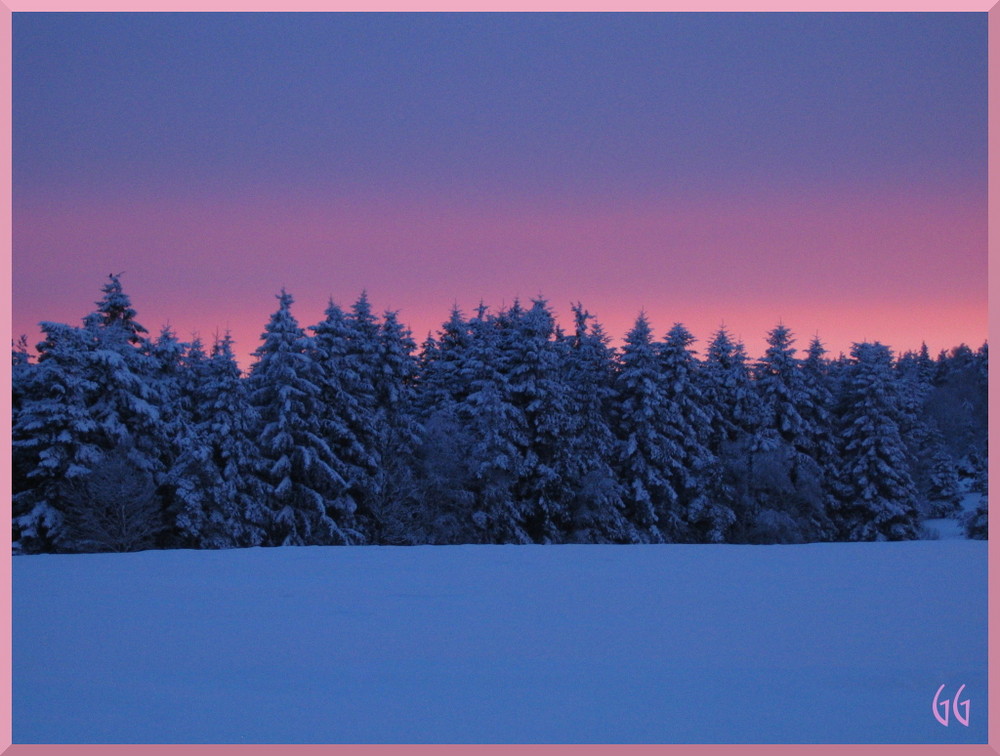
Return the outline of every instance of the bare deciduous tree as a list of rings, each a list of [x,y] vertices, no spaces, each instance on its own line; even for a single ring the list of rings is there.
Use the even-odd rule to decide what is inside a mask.
[[[90,473],[77,481],[69,488],[65,501],[64,516],[71,548],[76,551],[89,552],[102,551],[123,552],[140,550],[152,546],[154,537],[162,528],[162,519],[153,481],[149,473],[141,469],[130,459],[127,447],[120,446],[106,454]]]

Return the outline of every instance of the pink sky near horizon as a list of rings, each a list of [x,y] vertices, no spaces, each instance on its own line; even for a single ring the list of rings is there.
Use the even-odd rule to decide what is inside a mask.
[[[802,349],[816,332],[834,356],[855,341],[879,340],[902,352],[926,342],[933,352],[965,342],[976,348],[987,335],[987,229],[985,208],[961,196],[930,198],[903,192],[852,192],[700,200],[692,198],[510,200],[489,202],[458,198],[401,196],[295,199],[262,194],[257,197],[126,198],[39,204],[23,202],[14,210],[14,336],[25,333],[34,345],[41,319],[77,323],[92,308],[108,273],[119,272],[142,322],[152,333],[168,322],[182,340],[197,332],[209,343],[215,331],[230,328],[244,368],[276,303],[273,295],[283,286],[296,297],[295,315],[304,327],[319,322],[329,296],[346,308],[366,288],[375,310],[396,309],[419,343],[446,319],[453,302],[468,312],[482,300],[494,308],[544,295],[565,327],[570,326],[569,302],[582,301],[618,343],[644,307],[659,337],[677,320],[697,336],[699,350],[723,321],[754,356],[761,352],[765,333],[780,320],[792,328]]]

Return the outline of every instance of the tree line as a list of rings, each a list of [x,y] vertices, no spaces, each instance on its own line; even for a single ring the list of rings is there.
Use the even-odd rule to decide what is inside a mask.
[[[921,519],[958,514],[961,477],[985,492],[987,344],[975,351],[963,344],[932,359],[925,348],[898,356],[880,343],[856,343],[847,356],[830,359],[817,336],[797,358],[793,333],[782,323],[769,332],[765,355],[754,361],[724,327],[716,331],[701,359],[692,348],[694,337],[678,323],[659,341],[642,313],[617,350],[594,317],[576,304],[571,328],[561,328],[543,299],[493,312],[483,305],[468,317],[456,307],[436,335],[418,347],[393,311],[377,317],[364,294],[346,311],[330,301],[321,323],[303,329],[292,314],[293,296],[282,290],[247,375],[240,372],[228,333],[207,348],[197,337],[184,344],[167,327],[151,339],[115,275],[81,327],[45,321],[34,359],[23,337],[13,348],[13,539],[20,553],[332,544],[782,542],[918,538]],[[984,508],[969,527],[985,538]]]

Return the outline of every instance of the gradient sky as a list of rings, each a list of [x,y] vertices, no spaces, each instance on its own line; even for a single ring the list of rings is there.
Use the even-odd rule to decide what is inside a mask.
[[[987,333],[987,14],[83,14],[15,13],[13,24],[13,331],[37,342],[40,320],[79,323],[98,297],[108,272],[120,272],[142,322],[152,332],[169,323],[182,339],[231,328],[244,367],[284,285],[302,326],[318,322],[329,297],[347,307],[364,288],[376,309],[396,308],[419,342],[446,319],[453,302],[469,313],[481,300],[496,307],[544,295],[567,326],[570,302],[581,301],[619,340],[644,307],[659,337],[680,320],[704,343],[723,322],[757,356],[766,332],[781,320],[797,334],[800,348],[817,332],[834,354],[861,340],[880,340],[898,349],[981,344]]]

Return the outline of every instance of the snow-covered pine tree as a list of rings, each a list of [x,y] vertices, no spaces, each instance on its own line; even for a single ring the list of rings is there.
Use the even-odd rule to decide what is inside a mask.
[[[755,441],[761,430],[761,401],[752,382],[746,353],[742,342],[734,342],[725,327],[720,327],[709,344],[704,363],[698,373],[706,410],[710,418],[710,428],[707,446],[717,459],[718,473],[709,491],[710,495],[733,511],[735,520],[730,530],[729,540],[745,541],[756,520],[757,506],[751,487],[752,459]]]
[[[974,480],[986,467],[988,441],[988,395],[986,375],[986,349],[979,358],[965,343],[940,354],[936,366],[932,392],[924,404],[924,415],[928,423],[939,431],[946,450],[954,460],[961,477]]]
[[[578,303],[573,308],[575,331],[557,340],[561,353],[561,370],[567,402],[565,442],[567,446],[567,464],[561,476],[570,487],[567,540],[571,542],[594,543],[630,543],[638,541],[638,535],[626,516],[621,487],[612,465],[617,444],[609,420],[613,398],[614,353],[600,323]]]
[[[573,477],[576,473],[569,437],[573,421],[569,394],[556,345],[555,320],[544,299],[535,299],[530,309],[512,311],[509,322],[501,331],[507,382],[510,390],[510,401],[524,419],[525,445],[522,451],[523,466],[515,491],[515,498],[524,513],[524,527],[529,536],[537,543],[561,542],[568,527],[568,512],[573,493]]]
[[[39,360],[14,431],[14,448],[29,458],[26,487],[15,497],[14,516],[21,547],[27,551],[52,550],[77,550],[86,546],[75,542],[61,526],[69,487],[90,474],[98,463],[118,448],[126,451],[131,465],[157,482],[165,469],[159,455],[168,442],[161,427],[160,398],[154,386],[155,364],[150,345],[141,335],[146,330],[136,322],[134,309],[117,276],[112,276],[96,309],[84,319],[83,329],[55,323],[42,323],[46,338],[38,345]]]
[[[361,456],[348,459],[352,466],[351,494],[357,505],[356,521],[367,542],[378,543],[385,537],[393,537],[386,531],[393,529],[379,519],[389,514],[383,510],[385,502],[379,485],[385,480],[380,479],[383,418],[379,405],[379,393],[388,391],[389,376],[383,373],[382,336],[380,327],[364,290],[346,315],[347,340],[344,358],[347,368],[344,373],[348,391],[354,401],[354,413],[351,428],[363,452]]]
[[[209,357],[205,351],[205,347],[199,335],[195,334],[190,343],[184,345],[184,351],[180,357],[178,381],[181,412],[189,423],[200,423],[204,418],[199,415],[199,409],[197,397],[210,371],[209,364]],[[218,346],[219,342],[218,336],[213,347],[213,351]]]
[[[135,320],[137,313],[132,306],[131,300],[124,292],[120,279],[122,273],[118,274],[109,274],[109,282],[102,287],[103,298],[97,302],[100,325],[107,327],[117,327],[125,331],[127,341],[136,346],[144,346],[144,335],[149,332]]]
[[[40,325],[46,337],[38,346],[39,358],[29,371],[22,373],[20,409],[13,418],[12,436],[13,458],[17,461],[13,483],[13,539],[16,549],[28,554],[71,548],[63,534],[63,513],[68,486],[75,480],[86,476],[101,458],[102,448],[97,424],[88,411],[93,395],[100,389],[89,374],[90,352],[94,349],[93,334],[83,329],[59,323],[44,322]]]
[[[215,466],[206,432],[206,422],[210,412],[203,393],[209,380],[209,362],[200,339],[196,337],[178,357],[177,363],[180,368],[176,382],[176,414],[183,418],[173,439],[178,451],[165,478],[174,499],[173,525],[176,543],[193,548],[220,548],[232,545],[228,542],[220,543],[204,536],[202,523],[214,514]]]
[[[257,436],[263,464],[261,474],[268,511],[265,545],[347,544],[357,539],[352,527],[355,505],[349,494],[348,483],[338,471],[339,461],[332,450],[323,425],[322,388],[323,376],[314,358],[311,342],[291,313],[292,296],[283,289],[278,296],[280,305],[266,326],[249,378],[250,402],[258,414]]]
[[[837,473],[839,468],[839,456],[836,443],[834,424],[835,396],[825,348],[817,335],[812,338],[801,366],[803,389],[803,401],[800,407],[800,414],[804,421],[806,446],[800,449],[813,463],[800,470],[798,482],[803,502],[801,517],[805,523],[805,535],[810,540],[830,540],[836,537],[836,531],[829,513],[835,502]]]
[[[905,447],[899,434],[900,398],[892,370],[892,354],[889,348],[877,343],[856,343],[850,352],[854,361],[841,399],[840,422],[841,457],[842,463],[837,507],[833,514],[842,539],[853,541],[874,540],[899,540],[915,538],[917,521],[916,494],[908,470]]]
[[[974,362],[978,378],[984,386],[988,383],[988,342],[985,341],[976,352]]]
[[[709,343],[704,362],[698,374],[706,412],[710,419],[709,450],[716,455],[722,454],[725,445],[737,443],[749,433],[755,432],[760,422],[760,402],[752,383],[744,345],[740,342],[734,342],[724,325],[715,334]]]
[[[17,342],[12,341],[11,385],[12,389],[11,424],[12,430],[20,427],[19,416],[22,410],[25,398],[28,394],[36,367],[29,356],[26,336],[22,335]],[[15,497],[31,487],[27,476],[33,464],[31,455],[15,444],[12,448],[11,469],[12,493]],[[20,549],[16,527],[13,538],[15,553]]]
[[[959,478],[953,461],[945,450],[938,434],[934,433],[930,439],[930,451],[927,470],[926,487],[922,490],[918,487],[918,493],[925,497],[927,505],[925,517],[958,517],[961,513],[961,494]]]
[[[466,364],[471,358],[472,335],[470,325],[458,307],[454,306],[447,321],[442,325],[437,338],[427,337],[419,357],[416,382],[415,403],[422,436],[414,459],[421,519],[423,523],[423,540],[440,544],[467,543],[482,539],[482,533],[471,519],[475,509],[475,463],[467,454],[473,443],[473,435],[460,416],[460,409],[470,392],[471,373]]]
[[[468,387],[468,394],[455,407],[456,418],[470,435],[469,461],[472,473],[471,485],[475,510],[472,514],[476,540],[487,543],[529,543],[533,541],[525,528],[526,515],[522,503],[517,498],[517,486],[524,473],[524,450],[527,444],[527,426],[524,414],[512,401],[510,384],[508,380],[510,351],[509,344],[513,335],[513,325],[523,310],[515,303],[514,307],[496,316],[487,315],[485,307],[480,307],[476,316],[468,323],[472,337],[467,357],[461,364],[461,374]]]
[[[191,417],[182,453],[175,465],[172,477],[181,506],[177,519],[178,528],[190,542],[202,548],[224,548],[261,545],[265,541],[268,519],[263,485],[258,475],[262,467],[254,434],[257,429],[256,415],[249,404],[246,381],[242,376],[233,354],[231,337],[228,332],[215,340],[210,358],[204,357],[197,342],[189,349],[185,391],[189,397]]]
[[[973,487],[985,495],[987,491],[989,471],[988,458],[989,435],[988,430],[988,402],[989,390],[988,367],[988,342],[984,342],[976,352],[974,362],[975,382],[975,400],[971,403],[973,413],[977,414],[980,420],[975,435],[973,443],[978,457],[978,464]],[[982,432],[984,418],[986,422],[986,433]]]
[[[799,409],[804,403],[804,388],[799,360],[795,356],[794,339],[790,330],[782,323],[768,333],[767,342],[768,346],[763,357],[757,364],[755,384],[762,399],[766,427],[779,439],[795,450],[808,447],[808,430]]]
[[[659,360],[653,345],[651,329],[645,314],[641,313],[626,337],[615,378],[612,423],[618,442],[616,453],[617,476],[622,484],[626,515],[644,542],[661,542],[665,540],[664,530],[669,534],[677,531],[684,521],[674,489],[664,471],[668,466],[671,446],[662,429],[669,423],[664,402]]]
[[[665,422],[660,429],[668,443],[667,453],[663,470],[674,492],[676,504],[684,519],[670,534],[672,540],[689,540],[719,542],[726,540],[727,531],[735,521],[735,514],[727,503],[709,494],[718,473],[716,457],[709,449],[711,418],[700,386],[699,365],[691,345],[695,339],[682,324],[676,323],[669,331],[665,340],[658,346]]]
[[[935,372],[935,365],[933,359],[930,357],[928,348],[925,342],[922,342],[921,347],[916,357],[916,363],[918,375],[918,379],[925,384],[932,384]]]
[[[416,403],[414,390],[416,375],[415,345],[409,331],[399,322],[397,313],[389,311],[384,314],[378,335],[378,371],[375,375],[375,421],[374,454],[378,462],[369,503],[369,531],[374,543],[407,544],[424,542],[428,539],[415,472],[415,455],[421,439],[420,426],[416,416]]]
[[[931,387],[934,373],[934,364],[929,355],[926,344],[922,344],[922,349],[918,352],[909,350],[900,355],[894,366],[896,373],[901,377],[910,381],[921,390],[917,392],[926,396]]]
[[[916,491],[918,514],[924,518],[950,516],[959,513],[960,503],[956,466],[945,447],[944,440],[933,417],[926,412],[927,403],[936,390],[932,382],[934,371],[925,343],[919,353],[907,352],[896,361],[894,371],[899,393],[899,430],[905,446],[909,473]]]
[[[385,408],[389,415],[411,415],[415,408],[415,388],[418,364],[415,355],[416,345],[409,330],[399,320],[397,311],[385,311],[378,333],[380,371],[376,384],[376,398],[378,406]]]
[[[457,304],[451,310],[449,319],[442,325],[438,337],[428,337],[422,348],[418,363],[418,380],[417,401],[421,418],[426,422],[438,411],[452,403],[462,401],[468,393],[468,384],[463,375],[463,362],[467,359],[472,337],[469,324]]]
[[[170,411],[170,395],[162,392],[159,381],[159,365],[154,344],[141,335],[147,331],[135,319],[135,311],[117,276],[112,276],[110,283],[103,288],[104,296],[97,304],[98,309],[85,318],[84,328],[94,348],[88,352],[87,374],[99,389],[91,396],[87,411],[96,423],[99,442],[103,452],[101,474],[106,480],[108,471],[121,471],[127,468],[106,461],[111,458],[125,457],[135,475],[148,475],[156,489],[156,497],[161,509],[157,522],[169,526],[169,493],[161,489],[172,454],[171,428],[164,425],[164,415]],[[169,541],[159,540],[168,533],[162,530],[156,536],[159,545],[169,545]]]
[[[163,520],[165,527],[158,540],[162,547],[182,547],[192,545],[178,528],[177,519],[182,505],[177,496],[173,477],[170,473],[183,452],[186,441],[190,436],[192,423],[190,402],[185,383],[190,376],[185,368],[185,355],[189,350],[190,345],[180,342],[169,326],[164,326],[155,341],[150,344],[151,360],[151,372],[149,380],[155,396],[155,404],[159,413],[158,431],[161,441],[158,452],[159,470],[164,472],[157,476],[157,492],[163,504]]]
[[[208,437],[220,472],[222,491],[219,500],[225,503],[222,508],[226,530],[235,533],[237,546],[257,546],[264,542],[266,535],[267,512],[260,480],[254,473],[262,468],[260,450],[257,440],[252,434],[260,422],[249,398],[249,382],[244,376],[235,358],[231,334],[227,331],[220,340],[216,337],[206,371],[206,381],[200,395],[202,403],[197,413],[203,423],[207,423]]]
[[[752,464],[754,494],[759,502],[758,524],[753,540],[765,542],[799,542],[814,538],[812,522],[823,512],[822,471],[810,455],[813,434],[802,414],[811,401],[806,389],[800,360],[796,358],[793,334],[786,326],[780,324],[768,333],[766,352],[756,365],[755,384],[762,401],[763,415],[762,429],[756,440]]]
[[[15,403],[13,409],[17,409],[20,396],[20,386],[24,376],[29,372],[32,364],[28,349],[27,336],[21,335],[17,341],[11,340],[12,352],[12,401]]]
[[[151,343],[137,335],[145,330],[132,320],[99,318],[100,310],[85,322],[85,329],[91,332],[95,348],[90,353],[90,374],[100,389],[94,396],[88,409],[104,438],[105,451],[123,447],[136,467],[149,473],[158,487],[167,466],[163,457],[164,449],[169,447],[168,429],[163,424],[164,410],[169,411],[168,397],[160,393],[157,374],[159,366]],[[129,302],[117,287],[112,293],[116,302]]]
[[[324,320],[309,329],[315,334],[309,343],[310,357],[317,367],[320,392],[318,420],[322,429],[322,434],[332,453],[331,465],[347,484],[346,496],[353,502],[353,520],[359,542],[365,542],[367,513],[362,505],[365,498],[370,496],[373,479],[378,465],[373,443],[375,390],[371,380],[372,373],[359,361],[357,348],[353,342],[358,338],[355,328],[342,309],[331,298],[324,313]]]

